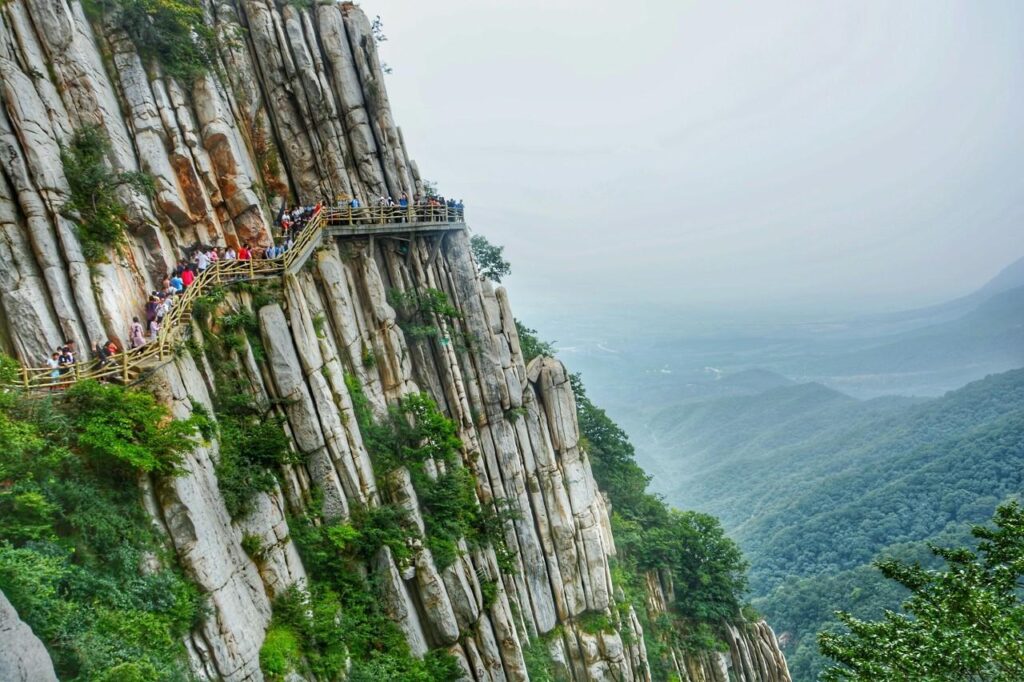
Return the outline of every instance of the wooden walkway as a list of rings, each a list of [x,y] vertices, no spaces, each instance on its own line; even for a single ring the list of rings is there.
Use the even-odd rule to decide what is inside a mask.
[[[191,322],[193,309],[197,300],[218,287],[234,283],[274,278],[297,273],[326,237],[404,236],[466,229],[463,211],[442,206],[322,208],[301,231],[284,254],[272,259],[217,261],[197,276],[189,287],[174,297],[174,305],[165,316],[156,338],[137,348],[124,350],[110,357],[102,367],[96,359],[83,360],[61,368],[57,377],[51,367],[21,367],[18,387],[25,389],[61,389],[83,379],[102,379],[128,384],[138,380],[146,370],[169,358]],[[79,353],[89,353],[92,349],[81,349]]]

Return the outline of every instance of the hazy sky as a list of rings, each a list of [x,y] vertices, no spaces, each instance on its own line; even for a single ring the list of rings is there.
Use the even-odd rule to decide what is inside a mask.
[[[394,71],[387,82],[394,112],[424,176],[467,203],[470,227],[505,246],[515,274],[509,282],[517,309],[539,310],[572,300],[585,307],[624,300],[691,307],[854,306],[896,307],[940,300],[972,290],[1024,251],[1024,2],[685,2],[678,0],[520,0],[516,2],[364,0],[367,13],[381,15],[388,40],[381,52]]]

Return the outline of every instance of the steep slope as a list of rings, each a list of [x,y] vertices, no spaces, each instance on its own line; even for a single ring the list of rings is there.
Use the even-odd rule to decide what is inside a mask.
[[[648,651],[636,608],[658,613],[689,597],[683,593],[630,601],[613,578],[614,537],[577,423],[574,395],[564,366],[548,357],[525,363],[506,293],[478,276],[465,231],[417,234],[405,228],[395,234],[326,240],[301,271],[270,284],[234,283],[203,297],[186,342],[150,373],[144,386],[179,419],[212,415],[218,431],[184,457],[177,475],[135,471],[143,503],[168,550],[149,557],[179,567],[203,597],[202,617],[183,635],[182,660],[197,678],[210,680],[329,679],[345,670],[356,679],[391,679],[436,664],[472,680],[516,680],[549,675],[575,680],[649,680]],[[284,203],[423,193],[423,184],[391,114],[370,21],[352,4],[225,0],[156,4],[154,43],[142,43],[122,14],[135,0],[87,6],[71,0],[13,0],[0,6],[0,171],[0,347],[26,365],[37,365],[67,339],[83,349],[106,337],[123,344],[129,322],[170,269],[195,244],[271,243],[270,219]],[[91,127],[111,141],[104,162],[115,171],[148,174],[153,196],[125,184],[116,193],[128,232],[100,258],[87,261],[81,245],[86,217],[65,210],[75,186],[60,159],[77,132]],[[691,680],[788,680],[785,663],[766,624],[745,622],[722,623],[729,651],[696,651],[676,662]],[[178,60],[208,33],[211,40],[197,63]],[[186,41],[161,52],[169,32]],[[90,655],[87,647],[60,660]]]

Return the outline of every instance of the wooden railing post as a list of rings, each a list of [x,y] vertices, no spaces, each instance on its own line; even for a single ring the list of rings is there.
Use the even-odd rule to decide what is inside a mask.
[[[129,372],[129,368],[128,353],[127,349],[122,349],[123,380],[125,386],[129,385],[128,384]]]
[[[29,389],[29,376],[27,367],[23,366],[21,367],[23,383],[24,388]]]

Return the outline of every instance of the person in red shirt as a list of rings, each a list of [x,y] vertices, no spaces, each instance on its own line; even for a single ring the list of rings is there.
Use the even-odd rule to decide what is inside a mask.
[[[251,254],[247,242],[239,248],[238,253],[238,260],[250,260]]]
[[[181,276],[182,282],[185,288],[189,287],[193,282],[195,278],[195,274],[190,266],[182,272]]]

